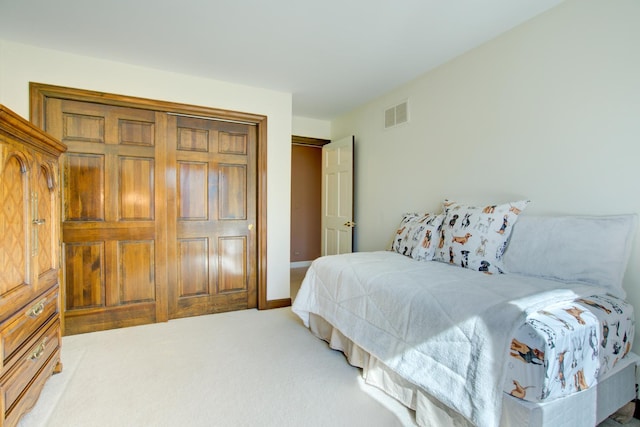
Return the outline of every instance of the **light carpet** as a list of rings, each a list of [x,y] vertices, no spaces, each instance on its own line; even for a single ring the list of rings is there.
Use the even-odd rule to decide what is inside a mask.
[[[249,310],[175,320],[163,323],[64,337],[62,351],[63,371],[48,381],[35,408],[21,420],[20,427],[46,427],[207,426],[349,426],[386,427],[415,425],[413,413],[377,389],[363,383],[360,370],[349,365],[342,353],[328,349],[327,344],[313,336],[288,308],[266,311]],[[613,427],[621,425],[608,418],[600,427]],[[633,419],[627,427],[640,425],[640,421]]]
[[[342,353],[330,350],[326,344],[311,334],[288,308],[267,311],[248,310],[174,320],[170,322],[64,337],[62,351],[63,372],[52,377],[47,383],[36,406],[20,422],[21,427],[159,426],[415,426],[412,413],[388,396],[363,382],[360,370],[348,365]]]

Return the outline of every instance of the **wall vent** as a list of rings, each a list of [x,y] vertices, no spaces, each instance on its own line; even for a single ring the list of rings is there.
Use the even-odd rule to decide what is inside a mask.
[[[384,119],[384,125],[385,129],[386,129],[408,122],[409,118],[408,105],[408,101],[404,101],[401,103],[396,105],[385,110]]]

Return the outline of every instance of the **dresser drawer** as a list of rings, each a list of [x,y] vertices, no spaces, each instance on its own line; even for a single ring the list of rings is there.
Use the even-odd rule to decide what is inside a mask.
[[[4,427],[16,427],[22,416],[28,411],[34,407],[46,382],[55,372],[55,370],[60,359],[59,356],[59,351],[58,349],[47,363],[42,371],[41,370],[29,387],[9,412],[5,414],[4,424],[0,419],[0,424]]]
[[[37,390],[36,398],[40,391],[35,389],[33,385],[27,390],[32,382],[38,375],[42,371],[47,371],[46,377],[50,376],[56,361],[52,359],[51,363],[47,364],[50,360],[52,355],[56,354],[60,346],[60,324],[58,319],[54,319],[42,335],[33,340],[31,346],[27,351],[14,365],[2,379],[0,385],[0,397],[3,401],[1,406],[5,411],[5,422],[11,418],[11,414],[24,398]],[[45,366],[50,368],[43,370]]]
[[[13,358],[20,357],[22,347],[29,339],[34,334],[55,314],[59,312],[58,297],[58,290],[57,287],[52,291],[39,298],[19,311],[6,321],[0,325],[0,368],[8,368]],[[7,369],[2,369],[3,372]]]

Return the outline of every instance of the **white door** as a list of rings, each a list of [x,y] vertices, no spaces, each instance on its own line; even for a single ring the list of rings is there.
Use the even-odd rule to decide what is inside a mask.
[[[322,151],[322,255],[332,255],[352,252],[353,230],[355,224],[353,220],[353,199],[354,137],[350,136],[324,145]]]

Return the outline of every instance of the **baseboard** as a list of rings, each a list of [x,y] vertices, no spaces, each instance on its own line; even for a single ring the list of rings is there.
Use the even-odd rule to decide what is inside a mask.
[[[291,262],[290,264],[290,268],[297,268],[308,267],[311,265],[312,261],[300,261],[296,262]]]
[[[281,308],[291,306],[292,300],[291,302],[291,298],[286,298],[282,299],[272,300],[267,300],[263,306],[259,307],[260,310],[265,310]]]

